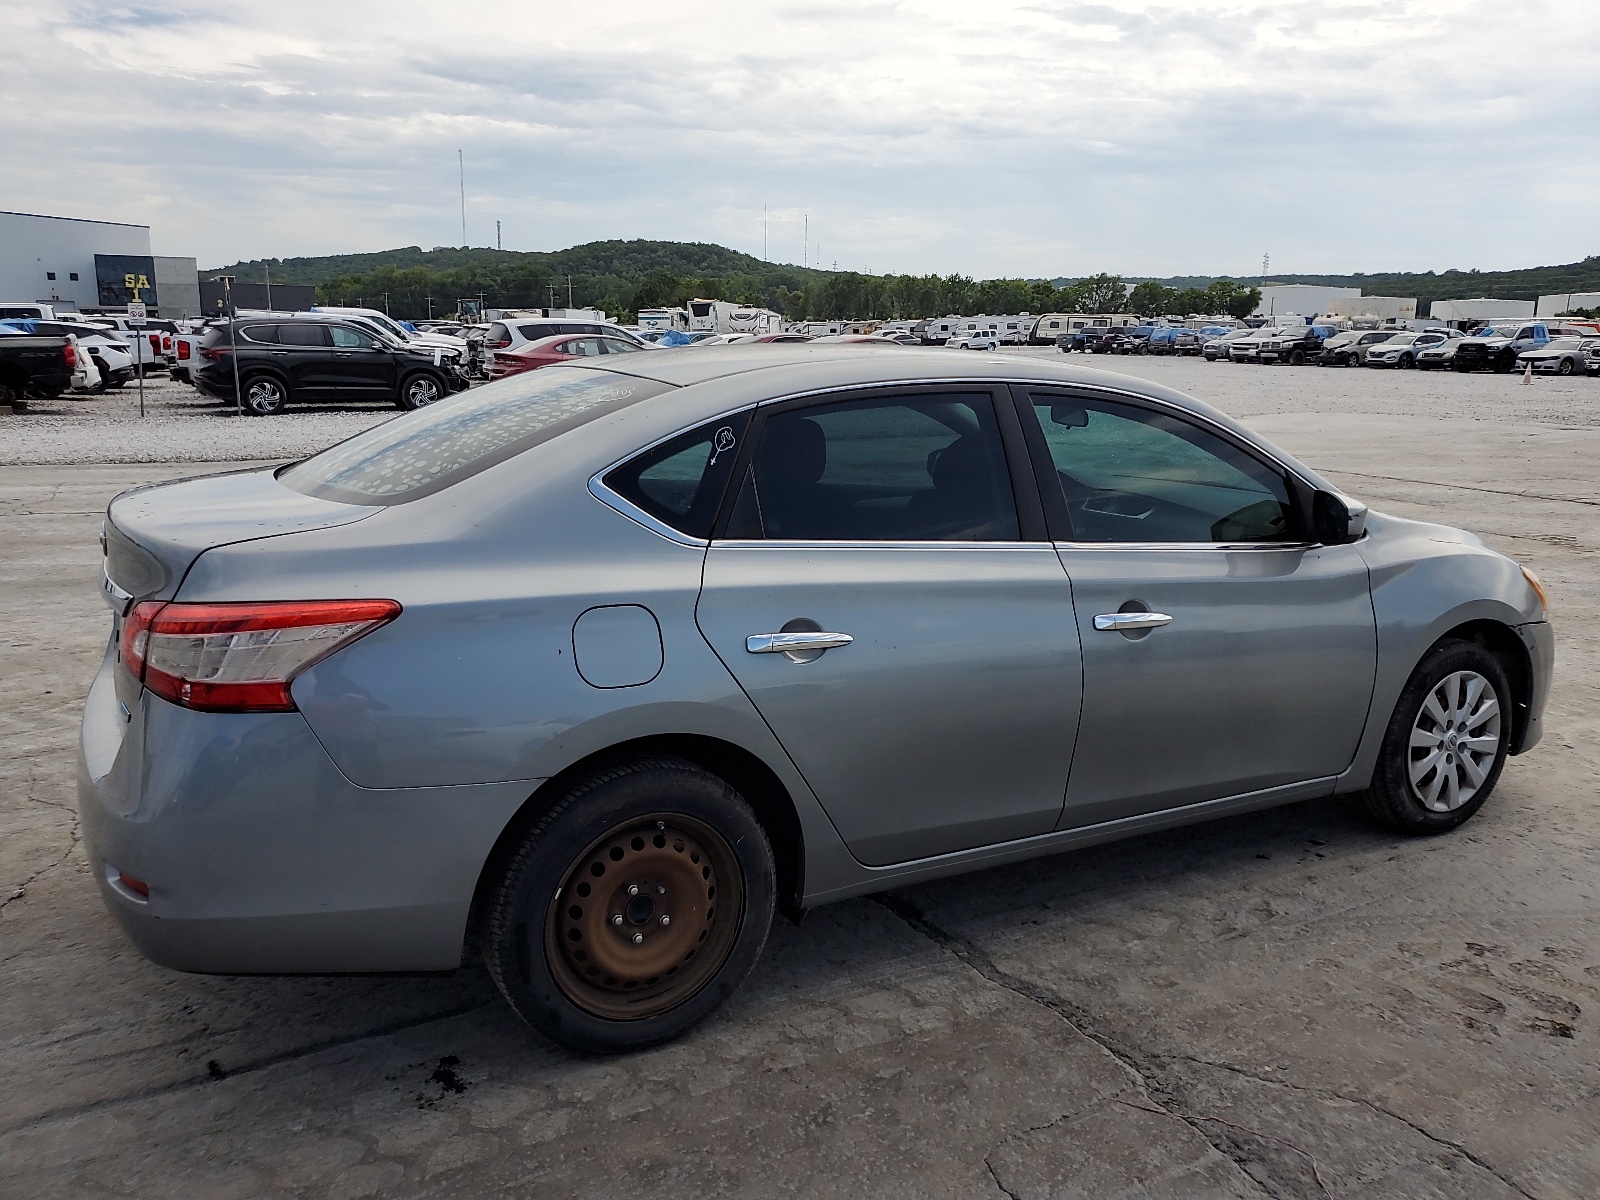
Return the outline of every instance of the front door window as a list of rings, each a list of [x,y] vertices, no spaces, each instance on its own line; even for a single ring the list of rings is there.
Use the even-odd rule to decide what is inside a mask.
[[[1249,543],[1291,540],[1296,527],[1284,476],[1217,436],[1167,414],[1116,402],[1035,396],[1033,403],[1066,503],[1074,542]]]

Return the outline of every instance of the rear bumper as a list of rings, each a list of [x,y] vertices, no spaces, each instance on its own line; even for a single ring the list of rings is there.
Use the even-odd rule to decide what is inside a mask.
[[[1528,711],[1521,738],[1509,751],[1513,754],[1521,754],[1537,745],[1543,734],[1543,720],[1551,688],[1555,659],[1555,639],[1552,625],[1546,621],[1514,627],[1528,652],[1532,672]]]
[[[452,969],[460,962],[469,909],[482,867],[502,830],[533,788],[531,783],[376,790],[355,787],[339,772],[299,713],[227,714],[194,712],[144,693],[125,715],[114,690],[115,660],[110,648],[85,703],[77,787],[85,847],[103,900],[143,955],[164,966],[187,971],[230,973],[328,973]],[[118,871],[148,884],[148,900],[113,881]]]

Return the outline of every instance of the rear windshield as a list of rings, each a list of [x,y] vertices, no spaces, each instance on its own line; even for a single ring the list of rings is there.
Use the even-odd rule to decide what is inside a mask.
[[[597,370],[551,366],[478,388],[390,420],[281,471],[278,480],[304,494],[345,503],[385,505],[403,503],[436,492],[607,413],[671,389],[669,385]]]

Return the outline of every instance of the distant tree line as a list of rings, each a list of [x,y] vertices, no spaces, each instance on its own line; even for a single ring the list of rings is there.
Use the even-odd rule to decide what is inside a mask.
[[[1230,280],[1216,280],[1204,288],[1192,287],[1181,289],[1166,286],[1157,281],[1150,280],[1137,284],[1128,296],[1128,307],[1134,313],[1145,317],[1207,315],[1229,315],[1241,319],[1253,313],[1261,300],[1261,290],[1256,287],[1246,287]]]
[[[1013,278],[978,280],[962,275],[870,275],[853,272],[730,272],[718,275],[677,273],[659,268],[632,279],[614,274],[564,275],[540,263],[515,262],[494,270],[482,266],[441,268],[382,266],[366,274],[344,276],[316,286],[318,303],[378,307],[403,320],[453,312],[459,299],[473,299],[495,308],[566,307],[597,307],[621,320],[632,320],[642,308],[681,307],[695,297],[717,298],[748,306],[770,308],[792,321],[838,319],[913,320],[954,314],[1135,311],[1144,315],[1236,312],[1246,316],[1259,301],[1259,291],[1220,280],[1204,290],[1179,291],[1146,282],[1129,289],[1118,276],[1102,274],[1060,285],[1050,281]]]

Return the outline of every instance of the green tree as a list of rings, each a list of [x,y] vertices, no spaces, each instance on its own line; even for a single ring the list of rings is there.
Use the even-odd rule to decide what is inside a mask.
[[[1082,298],[1083,311],[1095,313],[1115,313],[1123,311],[1127,301],[1127,291],[1120,277],[1102,273],[1078,282],[1083,286]]]
[[[1175,290],[1167,287],[1154,280],[1147,280],[1136,285],[1128,296],[1127,303],[1131,312],[1144,317],[1153,317],[1168,312],[1173,300],[1178,294]]]

